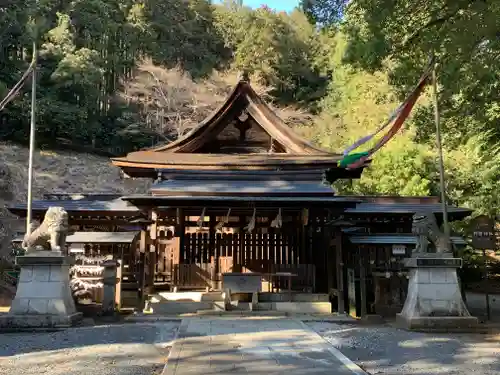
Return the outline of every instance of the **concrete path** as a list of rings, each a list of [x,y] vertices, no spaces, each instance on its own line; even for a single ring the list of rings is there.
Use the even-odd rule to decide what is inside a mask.
[[[280,374],[295,375],[309,374],[314,375],[365,375],[366,373],[329,344],[305,324],[297,320],[284,318],[255,317],[249,318],[226,317],[212,318],[188,318],[183,320],[177,339],[172,349],[163,375],[207,375],[211,374],[256,375],[276,375]]]

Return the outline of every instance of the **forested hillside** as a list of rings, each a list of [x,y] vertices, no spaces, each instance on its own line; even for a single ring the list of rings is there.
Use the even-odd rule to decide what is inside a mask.
[[[183,134],[218,105],[236,80],[237,72],[246,70],[263,95],[293,126],[321,146],[340,151],[384,122],[416,82],[433,51],[439,64],[439,101],[443,125],[448,194],[451,201],[488,213],[500,213],[500,154],[500,41],[499,36],[500,2],[428,0],[418,2],[389,0],[303,0],[302,8],[288,14],[276,12],[265,7],[253,10],[242,6],[240,1],[226,1],[221,5],[213,5],[207,0],[14,0],[8,0],[0,6],[0,97],[23,75],[31,59],[32,41],[36,37],[40,52],[38,78],[38,145],[49,147],[62,142],[123,154],[132,149],[172,140]],[[401,133],[375,156],[373,165],[360,181],[339,186],[344,193],[424,195],[439,193],[432,100],[428,89]],[[25,90],[2,113],[1,139],[26,143],[29,123],[30,93],[27,84]]]

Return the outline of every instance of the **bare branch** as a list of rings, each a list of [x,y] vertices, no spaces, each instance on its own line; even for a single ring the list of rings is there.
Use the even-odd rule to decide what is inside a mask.
[[[137,106],[141,115],[137,118],[133,118],[136,129],[144,129],[144,134],[157,134],[161,139],[170,141],[182,136],[212,113],[226,100],[227,96],[237,82],[237,76],[233,73],[222,74],[216,71],[207,79],[200,82],[195,82],[187,75],[176,69],[168,69],[155,65],[150,61],[145,61],[139,66],[134,78],[130,81],[123,83],[123,91],[120,96],[132,106]],[[284,121],[292,125],[309,121],[310,116],[291,107],[281,109],[273,107],[271,98],[269,94],[272,88],[261,85],[256,81],[251,84],[257,93],[262,96]]]

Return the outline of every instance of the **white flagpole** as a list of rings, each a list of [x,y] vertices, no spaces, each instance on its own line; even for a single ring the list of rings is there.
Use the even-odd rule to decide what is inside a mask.
[[[443,217],[443,225],[444,233],[449,245],[450,237],[450,228],[448,218],[448,214],[446,201],[445,180],[444,167],[443,148],[442,150],[441,131],[440,116],[438,102],[437,77],[436,69],[437,65],[434,61],[432,73],[433,96],[434,108],[434,114],[436,130],[436,140],[439,158],[438,164],[439,164],[440,183],[441,197],[442,211]]]
[[[26,232],[27,234],[31,234],[32,210],[32,201],[33,179],[33,164],[35,144],[35,130],[36,124],[35,120],[36,108],[36,82],[37,60],[38,54],[36,36],[33,42],[33,57],[34,64],[32,74],[31,108],[30,130],[29,151],[28,180],[27,205]]]

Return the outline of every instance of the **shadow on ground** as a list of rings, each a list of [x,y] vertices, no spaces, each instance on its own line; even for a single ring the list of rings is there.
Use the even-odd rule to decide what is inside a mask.
[[[171,343],[174,338],[179,323],[169,322],[160,324],[120,324],[73,328],[64,331],[39,333],[16,333],[0,334],[0,374],[10,374],[37,375],[43,374],[50,375],[88,375],[136,375],[161,373],[168,355]]]
[[[310,326],[345,355],[372,374],[396,375],[464,374],[475,373],[483,375],[500,374],[500,335],[487,334],[436,334],[411,332],[387,326],[379,327],[368,327],[320,322],[310,322]]]

